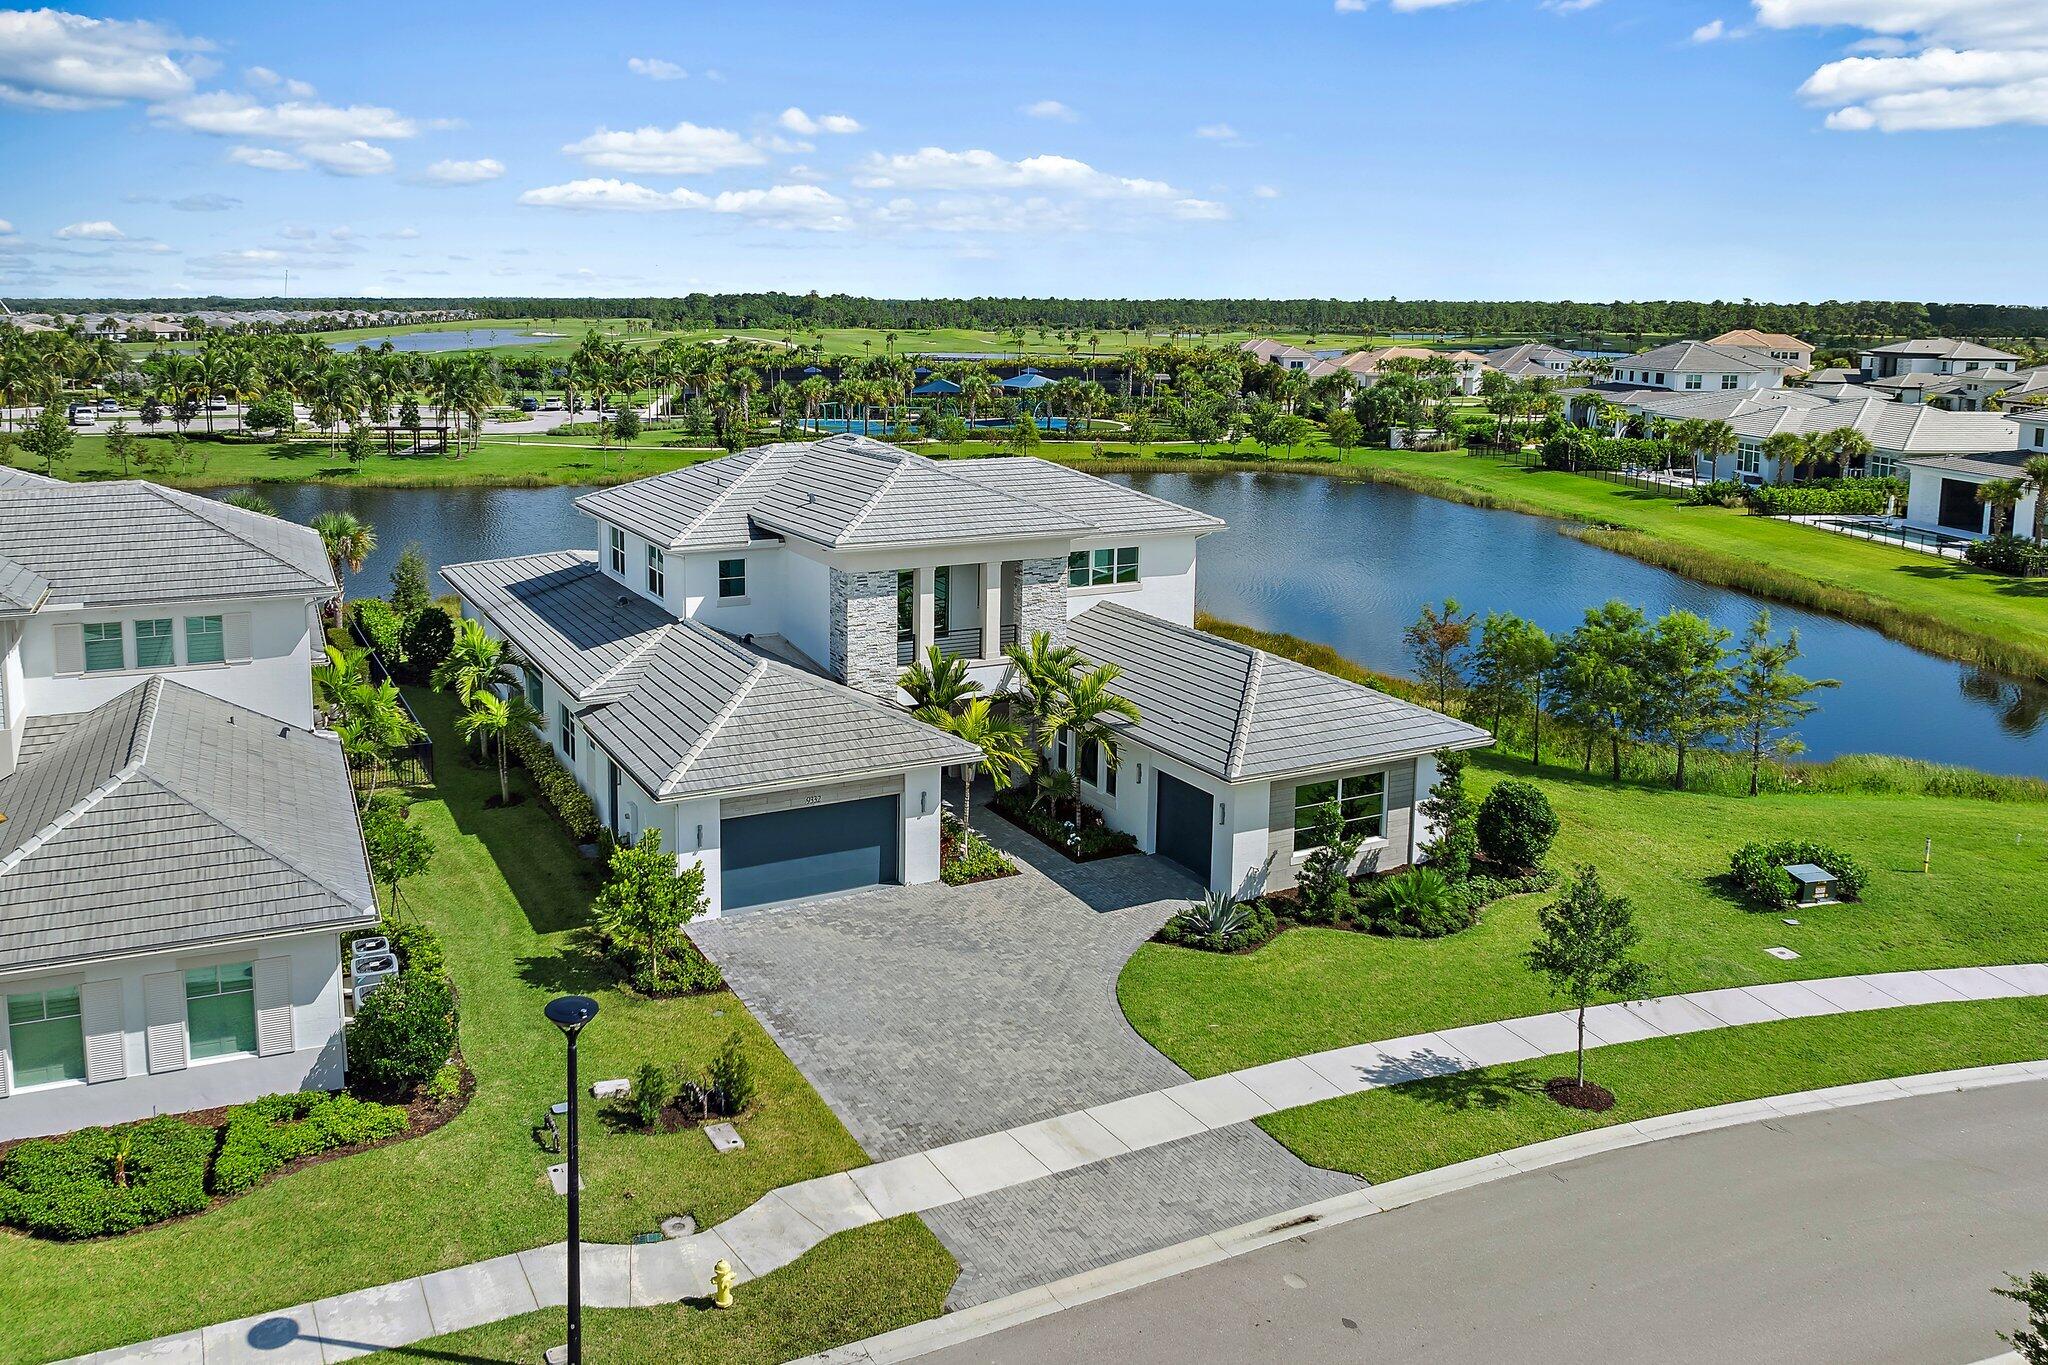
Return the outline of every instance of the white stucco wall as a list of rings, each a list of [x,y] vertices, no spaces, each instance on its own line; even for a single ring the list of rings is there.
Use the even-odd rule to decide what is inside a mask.
[[[1166,537],[1112,537],[1075,541],[1072,548],[1077,551],[1135,545],[1139,552],[1139,582],[1086,587],[1068,586],[1067,606],[1069,620],[1105,599],[1184,626],[1193,626],[1195,610],[1195,586],[1198,537],[1185,535]]]
[[[18,648],[21,692],[27,716],[63,714],[91,710],[153,676],[165,676],[196,690],[302,728],[311,728],[313,718],[310,668],[319,637],[314,627],[314,607],[303,598],[184,603],[98,610],[46,608],[26,621]],[[177,665],[166,668],[133,668],[58,676],[56,634],[59,627],[122,621],[126,660],[132,665],[136,657],[135,620],[172,619]],[[185,621],[189,616],[248,614],[251,657],[247,662],[186,665]]]
[[[97,963],[70,971],[23,973],[0,977],[0,995],[111,980],[119,982],[126,1077],[90,1083],[76,1080],[11,1092],[0,1100],[0,1141],[245,1102],[265,1095],[304,1089],[337,1090],[345,1081],[340,935],[328,930],[194,952],[157,954]],[[194,1061],[177,1070],[149,1072],[144,979],[151,974],[281,956],[290,963],[293,1049],[265,1057],[249,1055]]]

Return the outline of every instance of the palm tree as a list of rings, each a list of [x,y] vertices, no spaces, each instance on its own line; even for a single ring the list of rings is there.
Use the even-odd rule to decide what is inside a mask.
[[[900,675],[899,686],[910,696],[914,714],[920,719],[943,727],[944,718],[952,716],[980,690],[980,684],[967,679],[967,663],[963,658],[945,656],[936,643],[928,647],[927,659],[914,664]]]
[[[1776,481],[1780,484],[1789,484],[1813,456],[1807,439],[1795,432],[1778,431],[1765,438],[1762,444],[1762,453],[1775,461]]]
[[[403,705],[396,685],[388,679],[378,684],[369,679],[365,651],[327,646],[324,651],[325,661],[312,670],[314,695],[327,719],[328,727],[337,735],[352,770],[369,772],[369,783],[359,797],[366,805],[375,791],[378,776],[392,750],[417,738],[420,732]]]
[[[2009,534],[2013,530],[2012,517],[2017,504],[2025,497],[2029,486],[2027,480],[2020,478],[2007,478],[1993,481],[1977,486],[1976,500],[1992,509],[1991,530],[1994,535]]]
[[[515,690],[501,696],[491,690],[478,690],[468,696],[466,709],[456,717],[456,727],[465,739],[475,739],[480,743],[495,742],[501,806],[509,805],[508,738],[517,726],[526,726],[538,730],[545,728],[545,719],[527,701],[523,693]]]
[[[1120,761],[1117,721],[1135,724],[1141,718],[1138,706],[1112,690],[1112,684],[1122,674],[1119,665],[1104,663],[1070,677],[1065,686],[1064,722],[1077,753],[1091,742],[1100,750],[1108,767],[1114,771]],[[1077,828],[1080,820],[1080,801],[1077,793],[1075,815]]]
[[[320,536],[336,580],[335,612],[339,615],[345,595],[342,569],[345,564],[349,572],[359,572],[377,544],[374,529],[351,513],[343,511],[329,511],[316,516],[310,525]]]
[[[448,652],[430,675],[430,684],[438,690],[452,691],[466,704],[475,693],[501,687],[510,690],[520,690],[520,682],[513,670],[513,656],[505,641],[490,635],[479,621],[469,618],[456,620],[454,633]]]
[[[2034,500],[2034,508],[2032,522],[2032,538],[2038,544],[2048,538],[2048,456],[2036,455],[2025,461],[2021,468],[2032,489]]]
[[[1820,434],[1811,442],[1816,459],[1828,460],[1833,466],[1835,476],[1844,476],[1854,461],[1867,459],[1874,451],[1874,445],[1863,432],[1853,427],[1839,427]]]
[[[1015,700],[1025,719],[1033,752],[1046,754],[1052,735],[1065,723],[1068,705],[1067,692],[1082,656],[1071,646],[1054,643],[1049,633],[1039,630],[1024,644],[1010,646],[1004,652],[1016,669]]]
[[[1012,719],[993,713],[991,698],[973,698],[959,711],[947,714],[938,723],[939,727],[982,750],[979,764],[963,765],[962,830],[969,830],[973,776],[976,770],[988,776],[995,791],[1007,790],[1017,778],[1030,774],[1039,758],[1031,747],[1027,728]]]

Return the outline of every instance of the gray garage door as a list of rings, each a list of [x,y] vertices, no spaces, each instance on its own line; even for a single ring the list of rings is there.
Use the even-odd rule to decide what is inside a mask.
[[[861,888],[898,880],[898,797],[892,796],[798,808],[721,821],[723,903],[726,910]]]
[[[1178,863],[1191,872],[1205,885],[1210,883],[1213,811],[1211,796],[1207,793],[1155,769],[1156,812],[1155,831],[1155,850],[1159,855]]]

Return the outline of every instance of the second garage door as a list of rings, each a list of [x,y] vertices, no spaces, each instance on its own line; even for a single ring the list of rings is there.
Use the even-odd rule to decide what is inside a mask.
[[[803,807],[721,821],[722,903],[727,910],[857,889],[899,880],[899,798],[892,796]]]

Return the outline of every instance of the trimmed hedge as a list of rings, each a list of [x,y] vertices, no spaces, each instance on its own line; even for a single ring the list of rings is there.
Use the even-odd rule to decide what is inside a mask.
[[[0,1222],[46,1238],[73,1240],[113,1235],[206,1208],[209,1201],[206,1182],[208,1161],[215,1147],[215,1130],[165,1115],[128,1127],[84,1129],[61,1137],[34,1139],[19,1144],[0,1161]]]
[[[1787,516],[1808,515],[1882,515],[1894,499],[1902,506],[1907,494],[1905,481],[1892,478],[1860,478],[1816,481],[1790,485],[1762,484],[1746,488],[1745,499],[1751,511],[1759,515]]]
[[[595,842],[603,828],[594,803],[547,742],[531,729],[517,726],[510,731],[510,754],[530,774],[542,802],[562,823],[576,842],[582,844]]]
[[[358,598],[349,602],[347,610],[351,621],[390,667],[395,668],[405,659],[401,639],[404,621],[391,605],[381,598]]]
[[[365,1102],[346,1095],[301,1092],[266,1097],[230,1110],[221,1132],[220,1146],[213,1163],[212,1188],[217,1195],[231,1195],[246,1191],[289,1162],[335,1149],[394,1138],[407,1128],[407,1113],[400,1107]]]
[[[1746,897],[1756,904],[1771,908],[1790,908],[1796,903],[1797,885],[1782,869],[1789,865],[1811,862],[1835,874],[1835,895],[1837,900],[1858,901],[1868,874],[1853,858],[1825,844],[1791,839],[1748,843],[1737,850],[1731,858],[1731,875]]]

